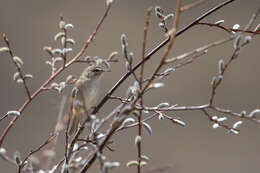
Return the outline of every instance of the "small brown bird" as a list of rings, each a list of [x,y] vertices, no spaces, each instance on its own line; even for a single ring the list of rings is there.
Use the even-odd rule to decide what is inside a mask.
[[[71,135],[73,135],[76,131],[81,120],[83,115],[93,107],[96,103],[98,99],[100,83],[100,80],[103,73],[105,71],[101,66],[97,65],[91,65],[84,70],[78,80],[77,80],[73,89],[75,92],[73,98],[73,106],[71,123],[69,133]]]

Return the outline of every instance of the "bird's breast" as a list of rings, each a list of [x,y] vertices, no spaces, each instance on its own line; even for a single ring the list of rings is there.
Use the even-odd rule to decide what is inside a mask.
[[[91,109],[91,107],[93,107],[96,103],[98,99],[99,87],[99,81],[94,81],[96,82],[91,81],[93,82],[87,82],[87,83],[84,88],[84,92],[83,90],[85,100],[85,104],[87,108],[87,109]]]

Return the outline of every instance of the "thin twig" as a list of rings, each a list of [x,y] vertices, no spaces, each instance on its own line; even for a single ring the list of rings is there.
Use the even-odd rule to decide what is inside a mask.
[[[0,122],[7,117],[8,117],[8,114],[3,115],[0,119]]]
[[[213,119],[210,115],[205,109],[201,109],[201,110],[204,114],[205,116],[206,114],[206,118],[207,116],[209,120],[213,122],[218,124],[219,126],[220,127],[221,127],[229,131],[232,129],[233,128],[231,128],[227,125],[220,123],[216,120]],[[240,132],[239,131],[239,130],[236,129],[236,131]]]
[[[253,24],[260,12],[260,6],[259,6],[256,11],[254,14],[253,12],[253,14],[247,25],[245,26],[244,30],[249,30],[251,28]]]
[[[221,108],[216,106],[210,106],[210,110],[211,109],[218,112],[226,114],[232,116],[236,117],[241,118],[247,119],[254,122],[258,124],[260,124],[260,120],[255,118],[256,117],[252,117],[248,115],[250,114],[244,115],[243,115],[240,113],[233,112],[232,110],[228,109]]]
[[[198,6],[198,5],[202,5],[201,4],[206,2],[210,0],[198,0],[194,2],[189,4],[182,7],[181,8],[181,12],[183,12],[191,9]]]
[[[144,29],[143,41],[142,50],[142,60],[143,62],[145,58],[145,54],[147,39],[147,34],[150,23],[150,18],[152,10],[151,6],[147,11],[145,24]],[[140,173],[141,171],[141,163],[142,159],[141,157],[142,153],[141,146],[141,141],[137,143],[138,153],[138,163],[139,163],[137,167],[137,172]],[[139,88],[141,91],[143,86],[144,69],[144,63],[142,63],[140,72],[139,83]],[[142,134],[142,122],[141,124],[142,118],[142,112],[140,109],[138,119],[138,136],[141,136]],[[143,105],[143,98],[141,95],[139,103],[142,107]]]
[[[119,131],[129,128],[137,126],[141,123],[140,122],[136,122],[137,123],[130,124],[117,129],[117,131]],[[158,115],[158,113],[155,113],[145,118],[141,121],[142,124],[142,122],[146,122],[152,119]]]
[[[257,123],[260,123],[260,120],[256,119],[255,117],[251,117],[249,114],[245,115],[241,115],[241,113],[237,113],[232,111],[233,110],[221,108],[214,105],[210,105],[208,102],[207,104],[205,104],[194,106],[181,106],[173,105],[169,107],[163,108],[152,107],[142,106],[136,104],[135,107],[136,110],[149,111],[154,112],[156,113],[152,115],[147,117],[148,118],[143,119],[144,122],[155,116],[158,112],[179,111],[193,111],[205,109],[210,109],[217,112],[226,114],[232,116],[240,118],[244,118],[250,120],[251,120]],[[120,101],[123,103],[130,103],[130,100],[125,99],[120,97],[112,96],[111,95],[111,99],[115,99]],[[138,125],[138,122],[127,126],[126,127],[130,127]],[[121,128],[116,131],[118,131],[125,128],[125,127],[121,127]]]
[[[235,36],[236,35],[232,35],[228,37],[227,38],[216,41],[213,42],[203,46],[195,49],[191,51],[187,52],[176,57],[170,58],[169,57],[166,61],[166,63],[173,63],[179,60],[181,60],[188,57],[198,53],[204,52],[205,51],[216,46],[221,45],[229,41],[234,40]]]
[[[18,173],[21,173],[22,169],[25,165],[25,163],[31,155],[32,155],[39,151],[45,146],[51,142],[56,138],[58,134],[52,134],[45,142],[35,149],[29,152],[28,154],[19,166],[18,171]]]
[[[241,29],[237,29],[229,28],[222,26],[218,24],[212,23],[200,22],[196,24],[199,25],[205,25],[211,27],[216,27],[221,29],[224,30],[230,34],[232,32],[239,32],[248,33],[256,35],[259,35],[260,33],[260,31],[254,31]]]
[[[150,107],[145,106],[143,107],[139,105],[135,105],[135,109],[138,110],[144,110],[154,112],[156,113],[152,115],[147,117],[148,118],[143,119],[143,121],[146,121],[158,114],[158,112],[166,112],[185,111],[193,111],[205,109],[210,109],[217,112],[222,113],[235,117],[240,118],[244,118],[250,120],[254,121],[252,122],[260,123],[260,120],[250,116],[249,114],[243,115],[240,113],[233,112],[232,110],[218,107],[218,106],[213,105],[209,105],[209,103],[205,104],[192,106],[179,106],[175,105],[168,107],[164,108]],[[111,98],[119,100],[123,103],[128,103],[131,101],[127,101],[129,100],[118,97],[114,97],[114,96]],[[127,126],[126,127],[130,127],[138,125],[138,123],[134,123]],[[121,127],[123,128],[118,129],[118,131],[125,128],[125,127]]]
[[[62,28],[62,29],[64,33],[64,39],[65,41],[64,42],[63,49],[66,49],[67,47],[67,40],[66,42],[67,38],[67,30],[64,28]],[[63,69],[65,67],[67,59],[67,53],[66,52],[62,55],[63,61]],[[61,16],[61,21],[63,21],[63,16]]]
[[[13,58],[14,56],[13,51],[12,51],[10,43],[6,35],[7,34],[3,34],[3,38],[6,44],[9,49],[9,53],[11,57],[12,61],[14,64],[19,74],[19,77],[22,79],[23,85],[25,89],[28,99],[31,100],[31,96],[27,83],[26,79],[23,73],[21,67],[16,63],[18,62],[15,62]]]
[[[236,48],[232,54],[232,55],[228,62],[224,65],[223,69],[219,75],[222,76],[223,76],[226,70],[234,59],[238,56],[238,51],[239,53],[240,48]],[[218,83],[215,85],[212,84],[212,90],[210,98],[210,105],[212,105],[216,94],[216,90],[220,84],[222,80],[221,78]]]
[[[193,63],[193,61],[200,57],[204,55],[209,51],[206,50],[204,51],[199,53],[192,56],[192,57],[185,61],[179,63],[173,66],[173,67],[175,70],[189,64]]]

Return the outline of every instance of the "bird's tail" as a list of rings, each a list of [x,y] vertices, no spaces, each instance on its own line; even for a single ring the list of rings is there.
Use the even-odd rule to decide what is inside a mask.
[[[80,122],[81,116],[81,112],[74,109],[73,110],[73,114],[72,119],[70,125],[69,134],[70,136],[74,134],[77,130]]]

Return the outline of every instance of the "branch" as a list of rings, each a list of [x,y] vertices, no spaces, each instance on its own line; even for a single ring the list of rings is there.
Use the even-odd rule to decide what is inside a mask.
[[[19,76],[22,80],[23,85],[25,89],[27,96],[29,100],[31,99],[31,95],[27,84],[26,78],[22,71],[21,66],[23,64],[18,65],[20,64],[14,59],[15,57],[11,48],[10,42],[9,41],[6,35],[7,34],[3,34],[3,38],[9,50],[9,53],[11,57],[12,61],[14,64],[19,74]],[[19,58],[21,62],[22,64],[22,60]]]
[[[210,48],[223,44],[234,39],[235,37],[236,36],[232,35],[227,38],[221,40],[215,41],[206,45],[203,46],[195,49],[193,50],[178,56],[177,57],[169,58],[166,60],[166,63],[173,63],[179,60],[181,60],[193,55],[196,55],[198,53],[202,53]]]
[[[143,39],[142,52],[142,59],[144,62],[145,56],[146,45],[147,39],[147,34],[150,23],[150,19],[152,8],[150,7],[147,11],[146,19],[144,29]],[[141,145],[141,141],[137,143],[138,151],[138,161],[137,172],[140,173],[141,171],[141,163],[142,159],[141,154],[142,156]],[[142,90],[143,86],[144,68],[144,63],[142,63],[140,72],[139,85],[139,89]],[[141,124],[142,118],[142,112],[140,109],[138,119],[138,136],[141,136],[142,134],[142,122]],[[141,95],[139,102],[142,107],[143,105],[143,98]]]
[[[210,0],[198,0],[194,2],[189,4],[182,7],[181,8],[181,12],[183,12],[191,9],[198,6],[199,5],[200,5]]]
[[[241,32],[248,33],[256,35],[260,35],[260,30],[254,31],[249,30],[237,29],[229,28],[222,26],[218,24],[212,23],[200,22],[196,24],[199,25],[205,25],[211,27],[216,27],[226,31],[226,32],[231,33],[232,31],[235,32]]]
[[[35,149],[29,152],[28,154],[19,166],[18,169],[18,173],[21,173],[22,169],[25,165],[25,163],[31,155],[32,155],[39,151],[45,146],[51,142],[56,138],[58,134],[52,134],[45,142]]]

